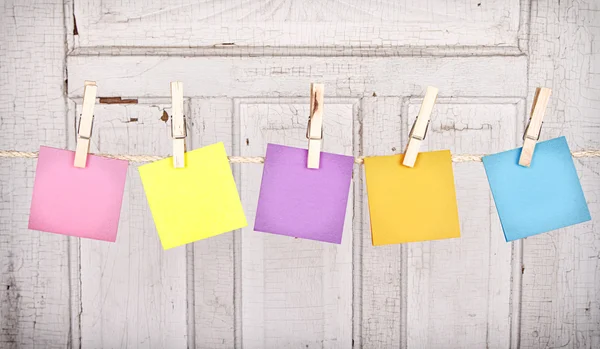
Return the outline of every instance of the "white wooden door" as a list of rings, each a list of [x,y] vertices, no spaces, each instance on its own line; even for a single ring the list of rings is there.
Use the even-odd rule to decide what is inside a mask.
[[[222,140],[230,155],[263,156],[268,142],[305,147],[310,82],[325,83],[325,151],[357,156],[401,153],[427,85],[441,89],[424,149],[449,149],[458,154],[485,154],[518,147],[536,86],[554,88],[541,138],[567,135],[571,150],[600,149],[600,6],[596,1],[504,0],[354,1],[191,1],[5,0],[1,14],[0,67],[0,149],[34,151],[43,145],[74,149],[75,123],[81,104],[84,79],[98,82],[92,152],[170,155],[169,123],[161,120],[165,111],[170,115],[169,81],[183,80],[190,150]],[[454,164],[462,238],[373,248],[371,243],[363,167],[356,166],[341,246],[254,232],[252,228],[263,165],[235,164],[233,169],[249,223],[247,228],[171,250],[162,251],[135,164],[130,164],[117,240],[114,244],[32,231],[26,229],[36,160],[2,158],[0,168],[0,348],[600,348],[600,231],[594,221],[506,244],[481,163]],[[598,159],[575,160],[593,218],[599,214],[600,164]]]

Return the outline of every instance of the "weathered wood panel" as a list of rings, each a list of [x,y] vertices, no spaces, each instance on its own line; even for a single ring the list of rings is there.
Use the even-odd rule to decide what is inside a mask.
[[[494,0],[482,2],[466,2],[457,0],[424,2],[415,0],[393,1],[376,0],[362,1],[357,0],[317,2],[307,1],[253,2],[215,1],[193,2],[186,0],[145,2],[102,1],[85,1],[75,0],[74,11],[79,37],[79,46],[137,46],[141,47],[190,46],[225,46],[221,52],[226,53],[228,46],[286,47],[288,51],[301,47],[334,47],[346,46],[359,49],[366,47],[384,47],[408,45],[419,46],[517,46],[518,42],[520,0]]]
[[[32,231],[27,229],[36,162],[32,159],[0,159],[0,348],[65,348],[69,342],[70,319],[69,284],[69,238],[61,235]],[[0,18],[0,149],[17,149],[27,151],[38,151],[40,144],[59,147],[66,146],[65,120],[66,116],[64,79],[65,57],[63,10],[62,1],[2,1]]]
[[[518,313],[511,317],[511,276],[512,244],[505,242],[496,213],[489,209],[493,203],[484,169],[479,163],[454,164],[454,174],[461,227],[461,238],[428,242],[405,244],[406,257],[404,281],[406,285],[405,301],[407,348],[469,348],[473,347],[500,348],[509,348],[511,343],[511,322],[518,319]],[[516,136],[524,115],[523,101],[518,99],[488,98],[483,99],[463,98],[439,98],[434,109],[427,137],[421,150],[449,149],[454,153],[468,153],[476,149],[481,153],[493,153],[512,148],[521,139]],[[405,130],[409,130],[419,110],[421,99],[411,99],[406,102]],[[519,293],[513,295],[518,301]]]
[[[575,161],[592,217],[592,221],[525,239],[523,255],[523,285],[521,343],[521,348],[599,348],[600,342],[600,230],[596,222],[600,214],[598,196],[600,185],[600,165],[598,159],[577,159]],[[553,89],[542,131],[542,140],[565,135],[572,150],[600,148],[600,97],[599,88],[600,50],[600,4],[595,0],[558,2],[542,0],[532,3],[531,16],[529,108],[536,86],[545,86]]]
[[[264,154],[264,132],[275,129],[285,137],[286,144],[305,145],[303,133],[292,137],[285,132],[297,132],[306,125],[285,126],[288,122],[280,98],[246,98],[258,95],[306,96],[310,80],[330,81],[327,96],[384,95],[420,95],[423,85],[397,83],[397,81],[416,81],[419,75],[430,75],[431,84],[445,84],[449,95],[487,95],[483,86],[490,86],[491,94],[511,96],[517,91],[525,92],[525,80],[516,73],[524,67],[525,60],[520,57],[508,57],[516,65],[508,70],[499,59],[491,59],[478,80],[465,72],[473,72],[471,58],[428,58],[426,64],[410,57],[399,62],[389,59],[379,60],[389,69],[383,69],[376,60],[337,59],[324,62],[318,59],[264,58],[243,59],[235,64],[228,59],[198,58],[182,60],[176,57],[156,61],[147,67],[144,62],[155,59],[102,57],[72,57],[74,77],[79,75],[80,67],[98,72],[97,79],[107,95],[130,96],[135,93],[144,96],[164,95],[164,90],[153,84],[136,86],[128,80],[133,75],[142,80],[166,82],[180,78],[184,81],[186,96],[201,96],[197,103],[192,131],[200,140],[199,144],[208,144],[216,140],[215,131],[228,143],[231,135],[234,153],[251,156]],[[226,234],[214,240],[195,243],[194,261],[206,268],[194,268],[196,337],[196,347],[243,345],[258,346],[273,344],[319,341],[321,331],[304,336],[297,332],[297,337],[290,336],[284,320],[274,323],[265,322],[265,314],[273,316],[274,311],[264,299],[265,287],[260,280],[267,280],[275,271],[261,268],[269,254],[256,254],[264,248],[264,237],[260,236],[259,247],[253,248],[254,237],[250,221],[249,232],[242,235]],[[345,336],[330,337],[347,341],[353,338],[366,347],[385,347],[386,343],[406,344],[406,306],[401,308],[403,298],[398,293],[405,283],[404,278],[393,279],[388,272],[382,278],[375,259],[383,264],[392,263],[391,268],[400,268],[403,261],[372,249],[369,230],[359,231],[359,242],[354,242],[353,259],[366,261],[354,268],[354,290],[348,288],[353,301],[354,323],[341,326]],[[234,171],[242,181],[242,197],[248,218],[253,219],[262,168],[255,165],[235,165]],[[370,98],[354,108],[367,111],[369,101],[387,100],[375,120],[395,117],[399,127],[405,128],[400,113],[404,105],[400,97]],[[397,146],[363,153],[376,154],[401,151],[404,134],[382,125],[383,135],[371,141],[373,145],[391,143]],[[469,136],[460,138],[459,144],[464,144],[464,149],[483,143],[488,134],[482,125],[474,124]],[[459,115],[461,108],[476,116],[468,107],[468,100],[453,99],[459,106],[446,112],[453,117]],[[479,114],[494,114],[497,100],[479,102]],[[306,270],[301,268],[305,276],[278,282],[286,284],[292,281],[309,286],[315,282]],[[234,124],[232,129],[228,97],[204,98],[222,95],[244,97],[233,104]],[[510,103],[500,115],[513,117],[506,126],[515,128],[515,108]],[[244,119],[241,106],[258,108],[257,103],[265,110],[254,111],[254,118]],[[336,72],[344,74],[352,68],[356,73],[351,80],[341,80]],[[307,108],[307,100],[283,99],[287,103],[296,102],[296,108]],[[261,127],[253,123],[277,117],[274,125]],[[188,71],[195,71],[201,79],[187,80]],[[500,86],[507,74],[512,76],[509,87]],[[245,172],[252,172],[253,183],[246,185]],[[347,142],[357,150],[361,140],[355,139]],[[480,326],[494,326],[493,322],[481,319]],[[276,62],[277,68],[264,69],[269,63]],[[290,301],[291,306],[302,306],[299,300]],[[286,240],[277,236],[270,236],[266,239]],[[506,327],[494,333],[507,334]],[[247,289],[253,284],[258,285],[257,290]],[[441,77],[453,75],[451,82]],[[255,134],[260,134],[259,142],[254,142]],[[402,246],[391,246],[390,249],[401,250]],[[253,137],[244,137],[243,133],[252,133]],[[360,201],[354,206],[360,213]],[[389,314],[382,317],[382,308]],[[508,305],[503,304],[506,313],[509,309]],[[216,250],[219,256],[211,259]],[[74,96],[81,92],[73,89]],[[509,283],[503,291],[511,289]],[[110,76],[103,77],[110,70]],[[203,252],[197,252],[201,245]]]
[[[225,96],[246,97],[266,96],[271,97],[295,97],[307,95],[306,88],[311,81],[320,81],[327,86],[328,96],[352,97],[363,96],[408,96],[421,94],[425,85],[438,86],[445,96],[525,96],[527,88],[524,82],[527,75],[527,58],[523,56],[493,57],[414,57],[390,58],[330,57],[201,57],[69,56],[68,60],[70,79],[74,81],[82,81],[91,75],[95,77],[99,87],[99,95],[110,96],[166,96],[164,86],[175,80],[184,81],[185,96],[221,97]],[[81,87],[69,84],[69,96],[81,96],[83,91]]]
[[[358,237],[361,244],[354,247],[361,252],[355,255],[355,263],[360,269],[356,276],[354,305],[355,311],[355,325],[354,342],[360,348],[396,348],[405,347],[406,337],[402,300],[405,292],[403,280],[403,260],[402,245],[372,246],[368,201],[366,190],[364,166],[361,166],[360,187],[361,193],[359,201],[361,212],[356,215],[362,218]],[[361,108],[361,155],[389,155],[401,152],[406,136],[403,130],[403,97],[367,97],[362,99]]]
[[[188,145],[191,149],[223,140],[229,154],[262,156],[267,140],[305,147],[304,132],[308,103],[308,85],[312,80],[325,83],[330,126],[326,150],[366,155],[400,153],[425,85],[438,85],[441,94],[427,140],[429,149],[449,148],[460,153],[491,153],[519,146],[525,116],[537,85],[554,88],[542,135],[544,139],[566,134],[572,150],[600,148],[598,87],[600,8],[595,0],[573,1],[396,1],[264,2],[114,1],[5,1],[0,14],[0,149],[35,150],[41,145],[73,147],[75,104],[64,97],[81,98],[83,79],[98,80],[100,97],[140,98],[138,106],[97,105],[94,151],[139,154],[170,154],[169,126],[158,120],[163,109],[169,107],[168,82],[182,79],[189,102]],[[481,164],[455,164],[462,239],[373,248],[371,242],[363,175],[354,179],[354,206],[349,208],[343,246],[336,247],[253,232],[251,227],[167,252],[161,250],[135,167],[130,167],[117,245],[26,230],[35,160],[3,159],[0,168],[0,348],[125,347],[184,347],[209,348],[293,346],[388,348],[393,347],[600,348],[600,238],[594,221],[509,244],[505,244]],[[262,166],[233,165],[249,220],[253,219]],[[576,164],[593,218],[598,215],[599,170],[596,159],[578,159]]]
[[[311,347],[336,348],[346,348],[351,346],[352,334],[352,196],[351,192],[341,245],[305,240],[253,231],[254,219],[262,175],[262,166],[246,166],[241,169],[242,198],[249,223],[248,227],[243,229],[241,238],[242,336],[243,347],[252,348]],[[306,128],[309,112],[309,104],[308,98],[299,100],[266,99],[238,101],[236,108],[236,119],[240,132],[239,155],[248,156],[264,151],[267,143],[277,143],[300,147],[306,147]],[[352,100],[342,101],[326,97],[324,117],[324,151],[352,155],[354,110]]]
[[[195,348],[231,348],[235,346],[236,334],[235,310],[240,298],[235,296],[234,292],[238,291],[235,285],[234,237],[240,232],[231,232],[193,243],[193,274],[194,278],[193,287],[194,300]],[[194,98],[191,102],[191,113],[188,119],[191,135],[191,144],[188,144],[188,149],[193,149],[219,142],[224,142],[227,154],[232,154],[233,140],[232,132],[233,118],[233,106],[230,98]],[[184,84],[184,91],[188,90]]]
[[[187,319],[186,248],[180,247],[166,251],[162,249],[146,199],[136,165],[131,165],[128,171],[117,239],[115,243],[84,239],[79,240],[80,254],[81,308],[73,311],[80,311],[81,346],[93,348],[149,348],[154,347],[187,348]],[[148,100],[135,104],[96,104],[91,152],[169,155],[172,149],[170,138],[170,124],[160,120],[164,109],[170,114],[170,100]]]
[[[461,238],[457,239],[389,246],[373,247],[371,243],[368,210],[363,208],[362,284],[360,289],[361,313],[360,344],[366,348],[381,348],[398,347],[417,348],[476,347],[509,348],[516,329],[511,328],[512,322],[518,320],[518,314],[512,315],[511,294],[514,288],[511,282],[512,264],[512,245],[505,243],[496,214],[490,210],[492,203],[484,171],[480,163],[455,164],[455,179],[461,224]],[[525,107],[522,100],[513,98],[441,98],[437,102],[423,150],[450,149],[454,153],[464,153],[472,149],[481,149],[482,154],[514,147]],[[363,123],[363,153],[368,154],[391,154],[400,152],[422,101],[418,98],[389,98],[365,98],[362,103]],[[363,205],[367,204],[366,192],[363,192]],[[518,292],[512,295],[518,300]]]

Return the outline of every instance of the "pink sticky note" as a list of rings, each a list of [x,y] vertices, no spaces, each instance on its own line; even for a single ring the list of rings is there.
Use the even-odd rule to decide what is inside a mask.
[[[30,212],[29,229],[67,235],[114,242],[116,237],[128,165],[127,161],[104,158],[92,155],[88,155],[86,168],[74,168],[74,159],[75,153],[71,151],[41,146],[39,153]]]

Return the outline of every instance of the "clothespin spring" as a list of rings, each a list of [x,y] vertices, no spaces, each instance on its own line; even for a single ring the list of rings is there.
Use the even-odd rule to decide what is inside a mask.
[[[523,140],[528,139],[530,139],[537,142],[538,141],[539,141],[544,122],[542,120],[540,127],[540,129],[537,135],[537,137],[529,136],[527,135],[531,122],[531,118],[530,118],[526,127],[525,132],[524,130]]]
[[[90,132],[90,136],[81,135],[80,133],[80,129],[82,117],[80,113],[80,116],[78,122],[77,132],[78,138],[89,140],[91,139],[91,134],[93,134],[94,118],[95,118],[93,114],[91,120]]]
[[[324,145],[323,128],[321,128],[321,132],[319,137],[310,137],[310,133],[311,121],[309,117],[306,134],[306,139],[310,141],[321,141],[321,147],[325,146]]]
[[[323,127],[321,128],[321,132],[319,136],[320,137],[310,137],[311,121],[310,117],[309,116],[308,123],[306,133],[306,138],[309,140],[323,140]]]
[[[185,139],[187,136],[187,126],[186,119],[187,119],[185,115],[183,115],[183,132],[184,133],[175,135],[173,120],[173,116],[172,115],[170,116],[171,122],[171,137],[174,139]]]
[[[414,130],[416,123],[416,118],[412,125],[411,130],[409,134],[409,138],[411,138],[422,141],[423,140],[425,140],[428,132],[428,128],[430,123],[430,120],[428,120],[424,134],[424,136],[422,137],[415,135],[413,135]]]

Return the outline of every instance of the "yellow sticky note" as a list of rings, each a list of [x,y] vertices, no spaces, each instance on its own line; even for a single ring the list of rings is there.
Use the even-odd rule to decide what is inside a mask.
[[[451,155],[450,150],[419,153],[414,168],[402,166],[403,155],[383,156],[365,158],[364,162],[366,174],[366,182],[371,224],[373,246],[460,237],[460,230]]]
[[[218,143],[185,153],[185,168],[174,168],[172,157],[138,167],[147,198],[163,248],[168,249],[245,227],[247,223],[242,206],[223,143]]]

